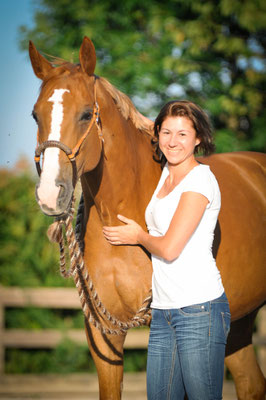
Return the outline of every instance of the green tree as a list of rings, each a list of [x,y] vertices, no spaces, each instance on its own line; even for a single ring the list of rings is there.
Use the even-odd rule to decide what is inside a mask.
[[[26,48],[28,39],[32,39],[39,50],[68,60],[77,61],[79,47],[84,36],[90,37],[95,44],[98,60],[97,73],[108,78],[114,85],[130,96],[138,108],[147,116],[155,117],[163,103],[174,98],[188,98],[196,102],[209,112],[216,132],[216,142],[218,151],[250,150],[265,151],[265,140],[263,134],[265,123],[265,50],[266,3],[262,0],[167,0],[163,2],[159,0],[126,0],[122,2],[115,0],[35,0],[35,26],[31,29],[24,26],[20,28],[22,49]]]
[[[36,286],[74,286],[72,279],[66,280],[62,278],[59,272],[59,254],[58,245],[50,243],[46,235],[46,231],[52,220],[42,214],[38,206],[34,197],[35,181],[29,172],[23,171],[16,172],[5,170],[0,170],[0,244],[1,248],[0,257],[0,284],[7,286],[35,287]]]

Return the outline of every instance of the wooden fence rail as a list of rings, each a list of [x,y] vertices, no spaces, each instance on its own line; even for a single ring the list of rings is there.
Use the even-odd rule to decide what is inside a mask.
[[[61,331],[59,330],[51,330],[45,329],[41,331],[35,331],[19,329],[5,329],[5,307],[32,307],[60,309],[81,309],[80,302],[76,288],[33,288],[23,289],[15,287],[4,287],[0,286],[0,374],[3,374],[5,370],[5,348],[54,348],[64,339],[70,339],[79,344],[85,344],[87,343],[84,329],[73,329]],[[138,349],[147,348],[149,331],[148,328],[141,329],[130,329],[125,340],[125,348]],[[263,307],[260,312],[259,327],[258,331],[254,338],[253,342],[260,347],[260,356],[265,374],[266,352],[266,307]]]
[[[33,307],[59,309],[81,309],[80,300],[76,288],[33,288],[23,289],[15,287],[4,287],[0,286],[0,374],[3,374],[5,369],[5,348],[54,348],[64,339],[70,339],[79,344],[85,345],[87,342],[85,333],[85,329],[55,330],[50,330],[46,329],[39,331],[35,331],[20,329],[5,329],[5,307]],[[148,329],[130,329],[126,338],[124,348],[131,349],[147,348],[149,331]]]

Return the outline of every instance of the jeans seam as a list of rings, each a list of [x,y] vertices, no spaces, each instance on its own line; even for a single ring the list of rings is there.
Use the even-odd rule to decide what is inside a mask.
[[[211,336],[212,318],[212,305],[210,301],[210,305],[209,312],[210,310],[209,327],[209,335],[208,352],[208,363],[209,363],[208,367],[209,391],[210,389],[211,398],[214,398],[213,393],[213,388],[211,372],[211,363],[210,359],[211,355],[211,341],[212,343]]]
[[[212,308],[212,304],[210,301],[209,306],[209,339],[211,335],[211,326],[212,322],[211,315]]]
[[[172,323],[171,322],[171,316],[172,318],[171,313],[169,310],[163,310],[163,315],[168,324]]]
[[[230,313],[227,313],[223,311],[221,311],[221,314],[223,327],[225,338],[227,339],[230,329],[231,328],[227,329],[225,318],[226,313],[227,314],[230,315]]]
[[[209,337],[209,341],[208,348],[209,346],[208,353],[208,370],[209,390],[210,390],[209,394],[211,394],[211,398],[214,398],[213,393],[212,394],[213,390],[211,374],[211,364],[210,360],[211,352],[211,337]]]
[[[169,375],[169,379],[167,393],[167,400],[170,400],[171,398],[172,381],[173,381],[175,367],[175,363],[177,347],[176,342],[175,345],[172,357],[171,370]],[[172,326],[171,329],[173,329]]]

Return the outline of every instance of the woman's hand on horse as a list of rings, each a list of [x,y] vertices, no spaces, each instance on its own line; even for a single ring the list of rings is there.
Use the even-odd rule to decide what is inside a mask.
[[[118,219],[126,225],[114,226],[109,227],[104,225],[103,232],[104,236],[109,243],[113,245],[121,245],[123,244],[134,245],[138,244],[138,239],[139,235],[142,230],[141,226],[139,225],[133,220],[121,215],[117,215]]]

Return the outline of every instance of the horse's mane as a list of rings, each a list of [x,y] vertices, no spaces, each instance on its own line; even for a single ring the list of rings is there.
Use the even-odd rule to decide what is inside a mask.
[[[101,77],[100,80],[103,86],[113,99],[117,107],[125,119],[132,121],[136,128],[147,133],[153,137],[153,124],[145,117],[140,113],[137,110],[128,96],[123,93],[116,88],[106,79]]]
[[[111,96],[120,112],[126,120],[131,120],[135,127],[143,132],[147,133],[148,135],[153,136],[153,125],[151,121],[140,113],[137,110],[128,96],[123,93],[113,86],[106,78],[100,77],[99,79],[105,89]],[[57,68],[52,69],[51,71],[43,82],[41,87],[45,86],[45,85],[51,76],[55,77],[64,75],[62,74],[68,75],[77,71],[80,67],[80,65],[71,63],[64,60],[56,57],[52,57],[52,62]]]

